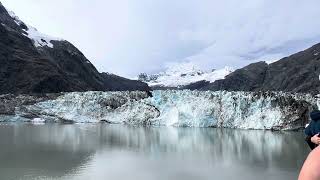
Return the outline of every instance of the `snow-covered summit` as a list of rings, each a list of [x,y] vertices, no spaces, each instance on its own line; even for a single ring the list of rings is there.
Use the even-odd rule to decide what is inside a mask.
[[[52,37],[47,35],[40,32],[35,28],[27,24],[26,25],[23,21],[22,22],[18,16],[16,16],[14,12],[7,10],[9,14],[14,20],[16,24],[20,26],[23,25],[27,28],[23,28],[23,29],[25,32],[25,34],[23,34],[33,41],[35,47],[42,47],[46,46],[52,48],[53,48],[53,44],[50,42],[54,40],[58,41],[62,41],[64,39]]]
[[[227,75],[234,71],[233,68],[227,67],[220,69],[216,70],[214,69],[210,71],[205,71],[201,70],[198,66],[190,62],[186,62],[188,63],[180,63],[170,64],[164,72],[161,72],[157,74],[148,75],[146,74],[140,74],[138,78],[142,81],[148,83],[148,85],[152,87],[156,86],[165,87],[179,87],[191,84],[196,82],[203,81],[213,82],[220,79],[224,79]]]
[[[165,74],[168,75],[172,75],[172,76],[184,74],[191,74],[189,75],[197,74],[201,74],[203,73],[198,66],[193,63],[189,62],[184,62],[186,63],[171,63],[166,66],[167,71],[166,69]]]

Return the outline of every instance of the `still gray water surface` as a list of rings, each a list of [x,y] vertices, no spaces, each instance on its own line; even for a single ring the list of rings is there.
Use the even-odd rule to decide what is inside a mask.
[[[269,179],[278,180],[291,180],[296,179],[303,162],[309,152],[308,148],[304,142],[302,132],[280,132],[201,128],[144,127],[137,127],[117,125],[97,124],[84,124],[68,125],[50,124],[42,125],[20,124],[0,124],[0,180],[82,180],[130,180],[134,179],[145,180],[194,180],[230,179],[243,180]]]

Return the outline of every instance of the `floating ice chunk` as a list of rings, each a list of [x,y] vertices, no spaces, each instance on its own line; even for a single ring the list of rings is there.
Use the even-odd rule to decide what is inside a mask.
[[[40,125],[45,124],[45,120],[41,118],[35,118],[30,121],[32,124]]]

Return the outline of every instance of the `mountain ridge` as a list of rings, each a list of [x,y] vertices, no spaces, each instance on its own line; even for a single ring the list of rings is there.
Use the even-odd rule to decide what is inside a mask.
[[[320,92],[320,82],[319,78],[320,72],[320,43],[307,49],[281,59],[270,64],[263,62],[253,63],[230,74],[225,79],[216,81],[199,89],[204,90],[208,90],[247,91],[279,91],[292,92],[311,93],[316,94]]]
[[[133,81],[123,78],[122,82],[128,86],[114,89],[112,83],[118,80],[118,77],[101,74],[94,66],[84,55],[84,54],[68,41],[59,39],[51,39],[38,32],[35,28],[30,32],[32,27],[28,26],[12,13],[9,13],[5,7],[0,3],[0,90],[0,94],[15,93],[13,94],[44,93],[71,92],[76,91],[116,91],[134,90],[149,91],[150,89],[147,84],[137,81]],[[105,77],[108,77],[108,83]]]
[[[212,91],[244,91],[248,92],[257,91],[278,91],[298,93],[305,93],[318,94],[320,91],[320,43],[309,48],[278,60],[270,62],[262,61],[252,63],[242,68],[237,69],[228,73],[221,73],[221,75],[215,76],[214,71],[207,73],[208,77],[203,78],[204,72],[197,69],[194,71],[186,71],[192,74],[189,77],[187,72],[182,76],[182,71],[176,74],[171,74],[166,72],[153,75],[141,74],[139,79],[149,84],[150,87],[155,90],[178,89],[200,90],[205,91],[209,90]]]

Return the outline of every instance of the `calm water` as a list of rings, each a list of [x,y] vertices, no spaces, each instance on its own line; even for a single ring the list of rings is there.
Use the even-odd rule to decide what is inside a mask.
[[[114,125],[93,124],[81,125],[64,125],[52,124],[44,125],[16,124],[0,124],[0,180],[29,180],[33,179],[64,180],[120,180],[124,179],[155,180],[179,179],[186,180],[218,179],[254,180],[258,179],[289,180],[297,179],[300,168],[309,151],[304,142],[302,132],[286,132],[252,131],[218,129],[178,128],[155,127],[151,128]]]

